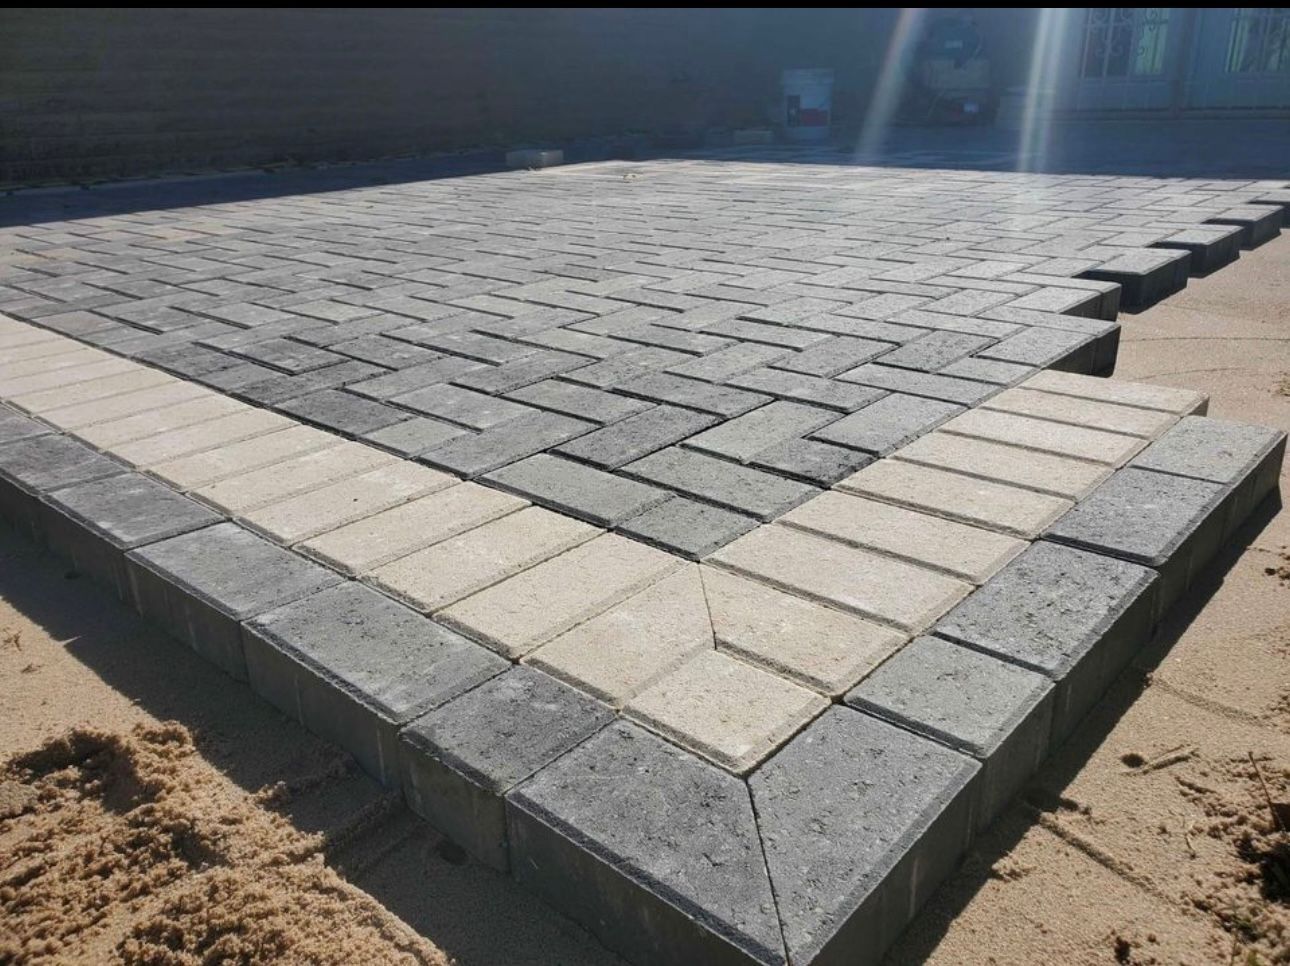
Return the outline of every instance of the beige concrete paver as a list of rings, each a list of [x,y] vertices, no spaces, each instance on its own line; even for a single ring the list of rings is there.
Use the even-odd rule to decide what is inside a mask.
[[[120,445],[176,429],[254,409],[229,397],[214,394],[198,396],[190,401],[171,406],[145,410],[122,418],[81,427],[75,435],[100,448],[110,448],[115,455]],[[279,416],[279,425],[290,425],[289,421]]]
[[[299,547],[302,551],[349,574],[359,575],[404,556],[480,526],[527,506],[528,502],[509,494],[466,481],[313,537]]]
[[[1075,397],[1034,391],[1023,388],[1014,388],[992,397],[983,404],[985,408],[1085,427],[1154,439],[1176,421],[1177,417],[1170,413]]]
[[[148,466],[149,473],[184,490],[206,485],[291,458],[336,445],[337,436],[302,425],[293,425],[286,429],[241,440],[211,449],[205,449]]]
[[[933,432],[914,441],[892,454],[892,458],[1006,483],[1074,500],[1081,499],[1112,474],[1113,468],[1105,464],[1065,457],[990,441],[940,432]]]
[[[717,651],[705,651],[698,654],[633,699],[624,710],[628,716],[737,775],[749,771],[829,705],[820,695]]]
[[[905,634],[755,581],[709,566],[700,567],[717,648],[832,698],[850,689],[907,641]]]
[[[127,368],[115,374],[93,379],[71,386],[60,385],[23,394],[6,394],[7,402],[33,413],[41,414],[80,403],[101,400],[164,384],[178,384],[178,380],[162,372],[126,363]]]
[[[76,431],[95,424],[117,420],[139,413],[169,408],[195,399],[214,396],[209,390],[191,383],[172,381],[140,390],[103,399],[80,402],[72,405],[42,412],[41,417],[51,424],[68,431]]]
[[[294,421],[269,411],[248,407],[242,407],[232,413],[189,425],[185,425],[122,443],[113,444],[113,455],[133,466],[147,468],[186,456],[219,448],[223,446],[297,426]]]
[[[369,578],[376,586],[423,612],[436,611],[597,536],[601,531],[580,521],[537,507],[529,507],[405,556],[372,571]]]
[[[876,461],[838,484],[838,489],[943,516],[949,519],[997,530],[1032,540],[1073,505],[1072,501],[1004,484],[892,459]]]
[[[536,649],[525,660],[618,708],[645,687],[697,651],[713,648],[713,634],[698,565],[690,564]]]
[[[515,659],[574,625],[600,613],[683,564],[680,558],[615,534],[604,534],[459,602],[437,614],[439,620],[487,644],[505,656]]]
[[[325,449],[299,456],[195,489],[192,493],[210,505],[234,515],[240,515],[299,494],[318,489],[331,482],[353,476],[394,461],[398,458],[374,448],[330,437],[337,443]]]
[[[0,393],[11,398],[30,396],[40,392],[66,389],[79,384],[138,370],[138,366],[130,361],[106,355],[98,357],[92,355],[65,366],[42,366],[26,374],[8,373],[0,376]],[[62,356],[43,358],[35,361],[45,363],[50,358],[58,359]]]
[[[247,525],[281,543],[290,545],[348,524],[416,498],[452,485],[455,478],[412,462],[397,461],[249,512],[242,519]]]
[[[1022,388],[1172,413],[1176,415],[1205,414],[1208,398],[1204,393],[1191,390],[1136,382],[1127,382],[1051,370],[1042,370],[1021,384]]]
[[[1025,540],[898,506],[836,491],[830,491],[808,501],[782,517],[780,523],[853,545],[886,553],[940,570],[977,584],[981,584],[1029,545]]]
[[[971,584],[928,569],[773,523],[760,527],[717,551],[707,560],[740,573],[848,610],[858,615],[914,633],[930,625],[973,588]]]
[[[1112,466],[1120,466],[1147,444],[1143,438],[1042,420],[995,410],[974,409],[955,417],[942,426],[940,430],[1071,457],[1099,462]]]

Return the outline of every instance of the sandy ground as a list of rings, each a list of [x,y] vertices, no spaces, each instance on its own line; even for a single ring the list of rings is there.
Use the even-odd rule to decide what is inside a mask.
[[[371,783],[339,755],[101,593],[0,526],[0,758],[8,761],[0,780],[0,962],[199,962],[221,952],[243,960],[600,964],[619,962],[589,937],[504,878],[468,860]],[[981,842],[891,953],[892,963],[1290,963],[1290,861],[1267,804],[1290,800],[1290,518],[1266,506],[1067,745]],[[1201,389],[1211,394],[1211,415],[1290,428],[1290,239],[1289,234],[1139,316],[1125,316],[1118,377]]]

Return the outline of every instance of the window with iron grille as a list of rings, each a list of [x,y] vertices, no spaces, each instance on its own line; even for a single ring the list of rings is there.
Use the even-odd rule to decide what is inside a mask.
[[[1290,8],[1236,8],[1233,13],[1226,65],[1226,72],[1244,74],[1290,72]]]
[[[1153,77],[1163,74],[1169,21],[1169,8],[1088,8],[1080,76],[1087,78]]]

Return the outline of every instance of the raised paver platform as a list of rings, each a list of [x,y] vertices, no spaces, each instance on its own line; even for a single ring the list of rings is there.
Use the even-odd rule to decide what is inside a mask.
[[[1094,702],[1230,534],[1277,485],[1284,435],[1206,418],[1201,395],[1088,377],[1113,363],[1120,282],[1147,298],[1237,231],[1254,244],[1273,228],[1270,184],[1162,182],[696,162],[658,162],[374,189],[6,230],[0,312],[0,344],[0,512],[290,715],[351,752],[365,769],[482,860],[512,873],[633,961],[856,962],[876,960],[970,843]],[[1178,247],[1140,247],[1188,231]]]

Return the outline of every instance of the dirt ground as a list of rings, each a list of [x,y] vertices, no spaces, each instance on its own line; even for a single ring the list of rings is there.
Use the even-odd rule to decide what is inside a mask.
[[[0,962],[197,963],[227,957],[237,961],[605,964],[619,962],[592,939],[504,878],[466,859],[333,751],[103,594],[0,526],[0,852]],[[1271,807],[1290,801],[1290,519],[1265,506],[1071,740],[981,842],[891,953],[891,963],[982,964],[1290,964],[1290,852]],[[1141,315],[1122,315],[1124,334],[1117,377],[1201,389],[1211,394],[1211,415],[1290,428],[1290,233]]]

